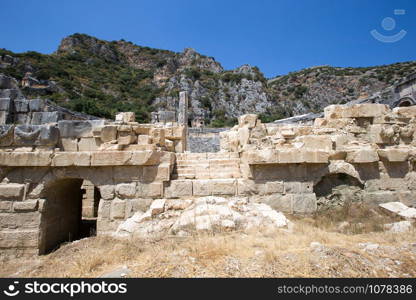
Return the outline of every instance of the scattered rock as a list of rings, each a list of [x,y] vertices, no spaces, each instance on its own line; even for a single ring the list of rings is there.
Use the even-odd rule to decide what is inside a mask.
[[[131,271],[127,266],[123,266],[123,267],[118,268],[102,275],[100,278],[124,278],[128,276],[131,272]]]
[[[398,222],[386,224],[384,226],[385,230],[386,228],[389,232],[398,233],[405,232],[410,230],[412,226],[412,223],[409,221],[400,221],[402,222]]]
[[[137,213],[122,223],[116,231],[115,236],[122,237],[128,236],[136,234],[142,237],[161,236],[169,234],[184,236],[190,235],[193,231],[214,231],[247,230],[255,227],[272,229],[281,228],[288,229],[292,227],[290,221],[281,213],[274,210],[268,205],[261,203],[250,203],[247,198],[237,197],[226,199],[222,197],[208,196],[194,199],[191,204],[182,210],[178,210],[176,205],[165,205],[165,199],[154,200],[148,211],[144,213]]]

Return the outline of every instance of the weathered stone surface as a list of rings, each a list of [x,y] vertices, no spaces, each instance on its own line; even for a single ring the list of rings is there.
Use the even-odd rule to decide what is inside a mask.
[[[136,183],[126,183],[122,184],[118,184],[116,188],[117,195],[121,198],[134,198],[136,194]]]
[[[91,160],[91,153],[89,152],[65,152],[61,153],[55,153],[52,160],[52,166],[62,167],[65,166],[90,166]]]
[[[24,184],[10,183],[8,184],[0,184],[0,194],[1,200],[11,199],[16,200],[22,200],[24,189]]]
[[[0,146],[4,147],[5,146],[11,146],[14,140],[14,126],[10,125],[0,125]]]
[[[99,139],[93,137],[90,137],[86,138],[80,138],[78,142],[78,151],[96,151],[98,150],[100,145],[99,140]]]
[[[15,202],[13,204],[13,210],[17,212],[21,212],[36,211],[38,207],[38,200],[25,200],[27,201]]]
[[[112,201],[111,200],[111,204],[110,217],[112,219],[124,219],[125,217],[126,201],[116,199]]]
[[[164,194],[166,198],[174,198],[192,196],[192,181],[190,180],[174,180],[170,181],[170,184],[165,187]]]
[[[347,154],[346,161],[350,163],[370,163],[378,161],[379,159],[378,155],[376,151],[372,149],[356,149],[358,150],[348,151]]]
[[[0,152],[0,165],[4,166],[19,167],[25,166],[28,167],[49,166],[51,164],[52,160],[53,153],[48,151],[42,151],[38,152]]]
[[[99,188],[102,199],[107,200],[111,200],[113,199],[115,194],[114,195],[114,190],[115,190],[113,185],[100,185]]]
[[[169,206],[162,202],[158,203],[158,209],[153,211],[151,207],[146,213],[137,213],[128,219],[119,226],[115,235],[125,237],[133,235],[143,237],[150,237],[155,236],[162,237],[168,234],[191,234],[196,231],[209,231],[240,230],[244,231],[254,228],[286,228],[291,224],[282,214],[275,211],[265,204],[261,203],[250,203],[244,198],[237,198],[230,201],[220,197],[209,196],[195,199],[182,210],[172,210],[173,206]]]
[[[111,166],[128,165],[132,156],[132,152],[114,151],[105,151],[101,152],[93,152],[91,156],[91,165],[94,166]]]
[[[244,127],[245,126],[249,128],[253,128],[257,125],[256,124],[258,117],[256,114],[245,114],[247,115],[243,115],[238,118],[238,123],[240,127]]]
[[[165,204],[166,200],[164,199],[156,199],[158,200],[154,200],[151,205],[149,211],[150,209],[150,212],[151,216],[154,216],[164,212],[165,206]]]
[[[159,182],[153,182],[151,183],[138,183],[137,189],[137,193],[138,197],[145,198],[158,198],[162,197],[163,193],[163,183]]]
[[[305,214],[310,214],[316,211],[317,204],[316,203],[316,195],[313,193],[304,193],[300,194],[294,194],[293,197],[293,211],[294,213]]]
[[[89,137],[93,137],[93,131],[95,128],[104,126],[104,120],[91,120],[89,121],[59,121],[58,126],[60,133],[61,137],[66,138],[74,138]]]
[[[391,148],[393,149],[381,149],[377,150],[377,152],[380,158],[382,158],[386,159],[391,162],[402,162],[407,160],[409,156],[409,149],[397,149]]]

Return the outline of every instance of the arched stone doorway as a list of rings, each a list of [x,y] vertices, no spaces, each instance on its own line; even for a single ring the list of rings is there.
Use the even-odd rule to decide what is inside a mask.
[[[362,192],[364,185],[356,178],[350,175],[343,173],[333,173],[325,175],[319,180],[312,190],[316,193],[318,209],[332,208],[331,207],[341,206],[347,202],[351,202],[360,201],[362,196]]]
[[[72,178],[68,179],[60,179],[48,185],[45,189],[45,202],[42,210],[41,217],[39,239],[39,254],[44,254],[52,251],[59,247],[62,242],[68,242],[93,235],[95,235],[96,221],[96,217],[95,204],[98,209],[99,195],[95,195],[97,204],[93,203],[93,215],[89,218],[83,217],[83,204],[84,192],[82,188],[84,180],[77,178]],[[93,186],[93,191],[98,190]]]
[[[406,107],[410,106],[415,105],[415,101],[410,97],[405,97],[401,99],[400,98],[398,106],[401,107]]]

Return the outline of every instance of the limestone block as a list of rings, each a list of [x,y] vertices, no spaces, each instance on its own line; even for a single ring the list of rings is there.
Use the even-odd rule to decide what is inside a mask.
[[[91,158],[91,153],[89,152],[61,152],[63,153],[56,152],[52,160],[52,166],[60,166],[58,167],[67,166],[90,166]]]
[[[60,148],[63,150],[61,151],[73,152],[77,152],[78,150],[78,140],[74,138],[64,138],[60,139]]]
[[[245,196],[246,195],[255,195],[259,193],[259,189],[258,186],[254,180],[244,179],[238,179],[237,182],[237,194]]]
[[[172,140],[183,139],[185,136],[185,126],[175,126],[170,128],[171,130],[166,131],[165,134],[165,138]]]
[[[300,163],[304,162],[302,152],[297,149],[292,149],[294,150],[279,150],[278,153],[278,163]]]
[[[256,114],[246,114],[239,117],[238,118],[238,123],[239,127],[244,127],[253,128],[257,125],[256,124],[258,117]]]
[[[269,181],[271,182],[266,182],[265,187],[265,193],[268,194],[283,193],[284,191],[284,186],[283,182],[277,181]]]
[[[397,192],[387,191],[380,191],[376,192],[368,192],[364,193],[363,198],[363,202],[367,204],[374,205],[378,205],[382,203],[391,202],[399,202],[398,194]]]
[[[386,159],[391,162],[400,162],[407,161],[407,160],[409,156],[409,149],[402,149],[393,148],[389,149],[381,149],[377,150],[377,152],[380,158],[382,158]]]
[[[210,180],[210,186],[212,195],[236,195],[237,189],[237,183],[235,179],[212,179],[214,180]]]
[[[129,162],[132,156],[132,152],[120,151],[106,151],[98,152],[96,151],[92,153],[91,160],[91,166],[112,166],[125,165],[129,164]]]
[[[132,199],[128,201],[130,201],[131,209],[130,211],[133,213],[138,212],[138,211],[145,212],[149,209],[151,204],[154,200],[151,198],[141,198],[137,199]]]
[[[53,146],[57,144],[59,136],[59,131],[55,126],[45,125],[17,125],[14,130],[14,144],[17,146],[26,146],[41,145],[45,146],[48,145]]]
[[[9,166],[34,166],[32,167],[39,166],[50,166],[52,159],[52,152],[48,151],[42,151],[40,152],[20,152],[4,153],[0,153],[0,165]]]
[[[115,181],[118,182],[124,182],[137,181],[142,180],[143,176],[143,167],[137,166],[114,166],[113,169],[113,176]]]
[[[15,248],[23,249],[26,248],[38,248],[38,241],[39,233],[38,229],[26,229],[24,230],[18,229],[14,230],[4,230],[0,231],[0,249]]]
[[[210,180],[193,180],[193,195],[198,196],[207,196],[211,195],[211,193]]]
[[[302,194],[297,194],[293,195],[293,211],[294,213],[305,214],[310,214],[316,211],[317,207],[316,200],[316,195],[313,193],[306,193]]]
[[[370,104],[367,103],[363,104],[356,104],[351,106],[341,105],[333,105],[327,106],[324,110],[325,119],[353,118],[372,117],[376,117],[388,113],[389,110],[387,105],[381,104]]]
[[[134,182],[132,183],[128,183],[118,184],[116,187],[116,191],[117,195],[121,198],[134,198],[136,194],[136,183]]]
[[[112,219],[123,219],[125,218],[126,202],[127,201],[116,199],[112,201],[111,202],[110,218]]]
[[[291,213],[293,213],[293,201],[294,195],[292,194],[281,195],[277,194],[271,194],[273,195],[263,196],[259,197],[260,202],[264,203],[268,205],[272,208],[280,212]]]
[[[278,153],[276,150],[272,149],[267,149],[263,150],[260,150],[247,152],[243,152],[242,156],[242,160],[243,162],[247,162],[249,164],[258,164],[273,163],[277,163],[278,161]]]
[[[149,124],[138,124],[140,125],[132,126],[132,131],[133,129],[135,133],[139,135],[149,135],[150,129],[153,127]]]
[[[58,122],[58,126],[60,133],[61,137],[66,138],[74,138],[89,137],[93,137],[93,131],[97,128],[104,127],[104,120],[99,120],[77,121],[69,121],[65,120]]]
[[[22,200],[25,186],[24,184],[10,183],[8,184],[0,184],[0,196],[1,200],[11,199],[14,200]]]
[[[171,168],[169,164],[165,163],[164,163],[157,166],[144,166],[143,169],[143,176],[142,178],[144,182],[163,181],[169,181],[170,179]]]
[[[239,147],[238,149],[240,150],[247,144],[248,144],[250,136],[250,129],[247,127],[242,127],[238,129],[237,134],[238,139]]]
[[[26,200],[24,201],[14,202],[13,205],[13,210],[17,212],[23,212],[36,211],[38,207],[38,200]]]
[[[378,161],[379,159],[378,155],[376,151],[372,149],[356,149],[358,150],[348,151],[347,154],[346,161],[350,163],[369,163]]]
[[[106,125],[102,127],[100,133],[100,137],[103,143],[104,142],[109,142],[117,139],[117,126],[113,125]]]
[[[100,143],[99,139],[93,137],[89,137],[87,138],[80,138],[78,142],[78,151],[96,151],[99,149]]]
[[[136,142],[136,136],[132,131],[130,132],[124,132],[122,131],[118,133],[117,142],[118,144],[123,145],[127,145],[132,144]]]
[[[121,112],[117,114],[116,113],[115,119],[116,121],[126,123],[130,122],[134,122],[136,121],[135,114],[134,112]]]
[[[163,183],[159,182],[153,182],[151,183],[138,183],[137,188],[137,193],[138,197],[145,198],[157,198],[162,197],[163,191]]]
[[[314,135],[308,135],[304,136],[301,136],[295,140],[304,143],[304,148],[315,150],[319,150],[328,151],[332,150],[332,141],[330,136]]]
[[[166,139],[165,140],[165,144],[166,150],[171,152],[175,152],[175,146],[174,141]]]
[[[174,180],[170,181],[170,184],[165,187],[164,194],[166,198],[176,198],[181,197],[192,196],[192,181],[190,180]]]
[[[141,151],[154,151],[158,150],[158,147],[154,144],[140,145],[142,144],[132,144],[123,146],[124,147],[123,150],[128,151],[134,151],[132,152]]]
[[[13,201],[6,201],[0,200],[0,212],[10,212],[12,208]],[[1,217],[0,218],[0,222],[3,221]]]
[[[166,199],[157,199],[152,202],[149,209],[152,216],[154,216],[164,212]]]
[[[8,146],[12,145],[14,138],[14,126],[10,125],[0,125],[0,146]]]
[[[151,144],[152,141],[150,136],[148,135],[139,135],[137,139],[137,143],[140,144],[145,144],[143,145]]]
[[[174,153],[172,153],[161,151],[141,151],[137,152],[132,152],[132,154],[130,164],[133,165],[156,165],[160,163],[161,161],[166,162],[173,163],[175,157]]]
[[[401,117],[409,118],[416,117],[416,106],[409,106],[407,107],[397,107],[393,109],[393,112],[400,116]]]
[[[114,186],[112,185],[100,185],[99,188],[102,199],[107,200],[111,200],[113,199],[115,194],[114,193]]]
[[[342,111],[342,116],[345,118],[359,118],[366,117],[364,118],[372,117],[376,117],[380,116],[389,112],[389,109],[387,105],[381,104],[375,104],[365,103],[363,104],[357,104],[350,106],[344,106],[343,110]]]
[[[149,134],[152,139],[152,143],[162,146],[165,144],[165,131],[161,128],[152,128],[149,132]]]
[[[302,161],[306,163],[327,163],[329,159],[329,152],[317,150],[313,150],[309,151],[307,150],[305,150],[300,152],[301,158],[302,156]]]

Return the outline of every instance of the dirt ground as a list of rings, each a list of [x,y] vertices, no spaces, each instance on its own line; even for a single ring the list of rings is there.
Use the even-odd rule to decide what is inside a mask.
[[[106,236],[91,237],[63,245],[56,251],[47,255],[29,258],[1,258],[0,277],[99,277],[118,268],[125,266],[130,270],[126,277],[416,277],[416,232],[414,224],[409,231],[401,233],[392,233],[383,230],[383,223],[395,221],[394,217],[381,214],[371,209],[353,206],[349,206],[334,211],[322,212],[310,218],[290,217],[295,225],[289,230],[279,230],[269,231],[261,228],[251,232],[226,232],[197,234],[191,237],[167,237],[161,240],[139,240],[135,239],[119,240]]]

